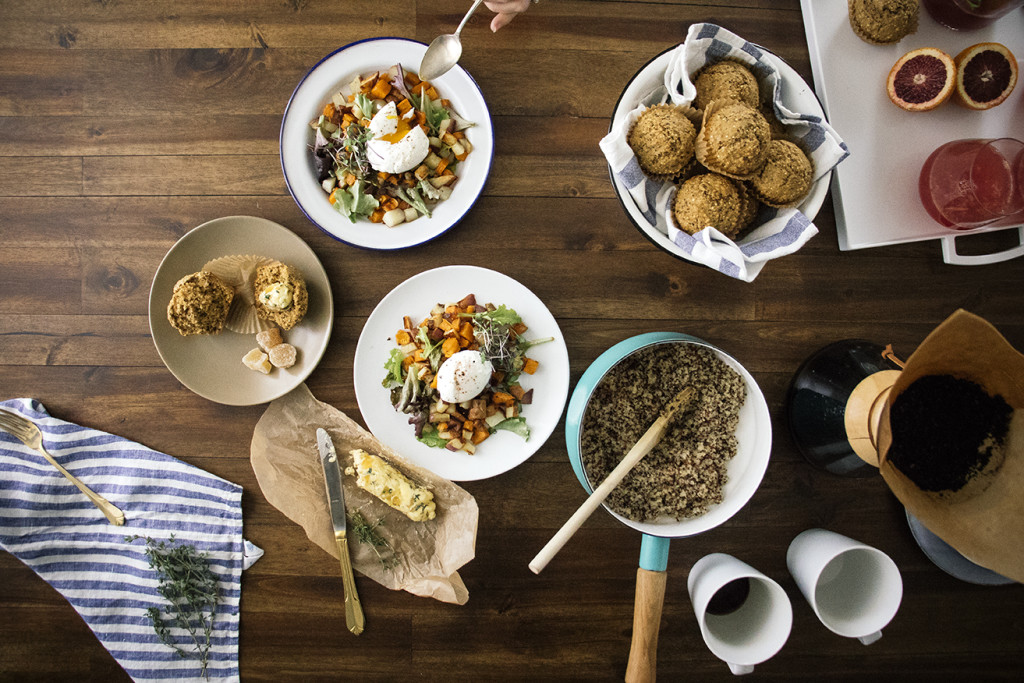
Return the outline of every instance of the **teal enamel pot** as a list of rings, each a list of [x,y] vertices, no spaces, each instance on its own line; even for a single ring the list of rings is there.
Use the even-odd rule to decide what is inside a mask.
[[[687,344],[708,348],[743,377],[747,392],[737,428],[738,451],[728,465],[728,479],[723,491],[723,500],[703,515],[692,519],[640,522],[625,518],[603,503],[607,511],[622,523],[642,533],[632,641],[626,680],[653,680],[658,633],[664,594],[670,539],[692,536],[716,527],[731,518],[749,501],[760,484],[769,460],[772,438],[770,415],[763,395],[750,373],[732,357],[711,344],[691,335],[671,332],[654,332],[634,336],[617,343],[599,356],[582,375],[568,403],[565,433],[569,458],[576,476],[589,495],[594,488],[583,466],[581,455],[581,427],[588,403],[596,387],[610,370],[621,361],[641,349],[660,344]]]

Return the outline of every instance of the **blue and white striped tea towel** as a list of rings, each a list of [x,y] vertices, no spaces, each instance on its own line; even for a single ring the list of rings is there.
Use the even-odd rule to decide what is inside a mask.
[[[808,217],[794,208],[777,210],[764,206],[755,221],[760,225],[737,243],[712,228],[692,236],[676,228],[670,215],[676,187],[670,182],[661,183],[648,178],[642,171],[626,139],[632,124],[643,110],[652,105],[667,102],[689,106],[696,94],[690,77],[706,64],[728,58],[747,64],[765,87],[771,91],[776,117],[814,160],[816,180],[833,168],[849,154],[847,147],[831,126],[822,117],[790,111],[781,100],[786,85],[777,68],[766,56],[765,50],[714,24],[691,24],[685,42],[673,50],[666,69],[663,85],[648,95],[601,140],[600,146],[615,176],[624,186],[649,224],[668,236],[682,257],[708,266],[725,274],[749,282],[754,280],[767,261],[796,251],[818,232]]]
[[[49,415],[40,403],[26,398],[0,402],[0,406],[35,421],[43,433],[45,446],[54,458],[99,494],[120,508],[126,515],[125,526],[113,526],[83,494],[40,455],[0,429],[0,547],[21,560],[68,600],[119,664],[137,682],[201,680],[199,660],[182,657],[160,641],[145,611],[149,606],[166,607],[166,601],[157,592],[158,578],[144,553],[145,543],[124,541],[129,534],[167,541],[173,533],[175,545],[188,544],[207,554],[212,571],[219,577],[219,594],[207,671],[210,681],[239,681],[238,646],[241,571],[263,553],[242,538],[241,487],[176,459],[123,438],[63,421]],[[185,651],[193,651],[185,631],[171,628],[172,639]]]

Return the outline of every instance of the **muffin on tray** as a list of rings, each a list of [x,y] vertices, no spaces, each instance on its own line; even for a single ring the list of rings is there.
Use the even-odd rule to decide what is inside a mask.
[[[746,193],[739,183],[718,174],[710,173],[690,178],[678,187],[673,203],[673,217],[678,227],[693,236],[708,226],[714,227],[727,236],[732,238],[742,229],[748,225],[756,213],[757,202]]]
[[[277,262],[257,268],[254,282],[255,300],[254,305],[259,317],[275,323],[285,330],[289,330],[301,321],[308,309],[308,293],[302,274],[289,266]]]
[[[813,165],[805,153],[795,144],[786,140],[772,140],[769,146],[765,163],[762,167],[749,181],[758,200],[776,208],[796,205],[805,198],[810,191],[813,179]]]
[[[167,316],[171,325],[183,336],[221,333],[234,295],[234,288],[212,273],[204,270],[184,276],[175,284],[167,310]]]
[[[771,129],[765,117],[756,109],[744,103],[712,101],[705,111],[702,129],[696,143],[696,156],[699,162],[713,172],[739,179],[747,179],[757,172],[764,163],[771,138]]]
[[[754,75],[745,65],[735,61],[725,60],[705,67],[698,71],[694,80],[696,95],[693,106],[699,109],[705,109],[712,100],[742,102],[756,108],[759,106],[760,98],[759,84]]]
[[[650,176],[660,179],[667,179],[681,172],[693,160],[696,128],[688,117],[685,108],[667,104],[659,104],[648,108],[641,113],[627,135],[627,143],[636,155],[642,170]]]
[[[918,0],[848,0],[849,20],[854,33],[864,41],[874,44],[890,44],[898,42],[908,35],[916,32],[918,26],[919,6]]]

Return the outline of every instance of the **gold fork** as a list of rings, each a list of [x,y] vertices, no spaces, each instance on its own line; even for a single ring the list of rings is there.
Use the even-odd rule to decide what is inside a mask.
[[[112,524],[120,526],[125,524],[124,512],[93,491],[76,477],[59,464],[44,448],[42,440],[42,433],[35,423],[15,413],[0,408],[0,428],[14,436],[27,446],[37,451],[95,504]]]

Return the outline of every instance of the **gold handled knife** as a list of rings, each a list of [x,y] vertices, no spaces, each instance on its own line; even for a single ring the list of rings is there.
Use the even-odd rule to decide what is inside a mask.
[[[357,591],[350,557],[347,544],[347,522],[341,469],[333,442],[329,434],[323,428],[318,428],[316,432],[318,446],[326,482],[326,487],[334,533],[339,552],[342,571],[346,620],[346,625],[351,632],[357,635],[363,632],[365,623],[364,615]]]

